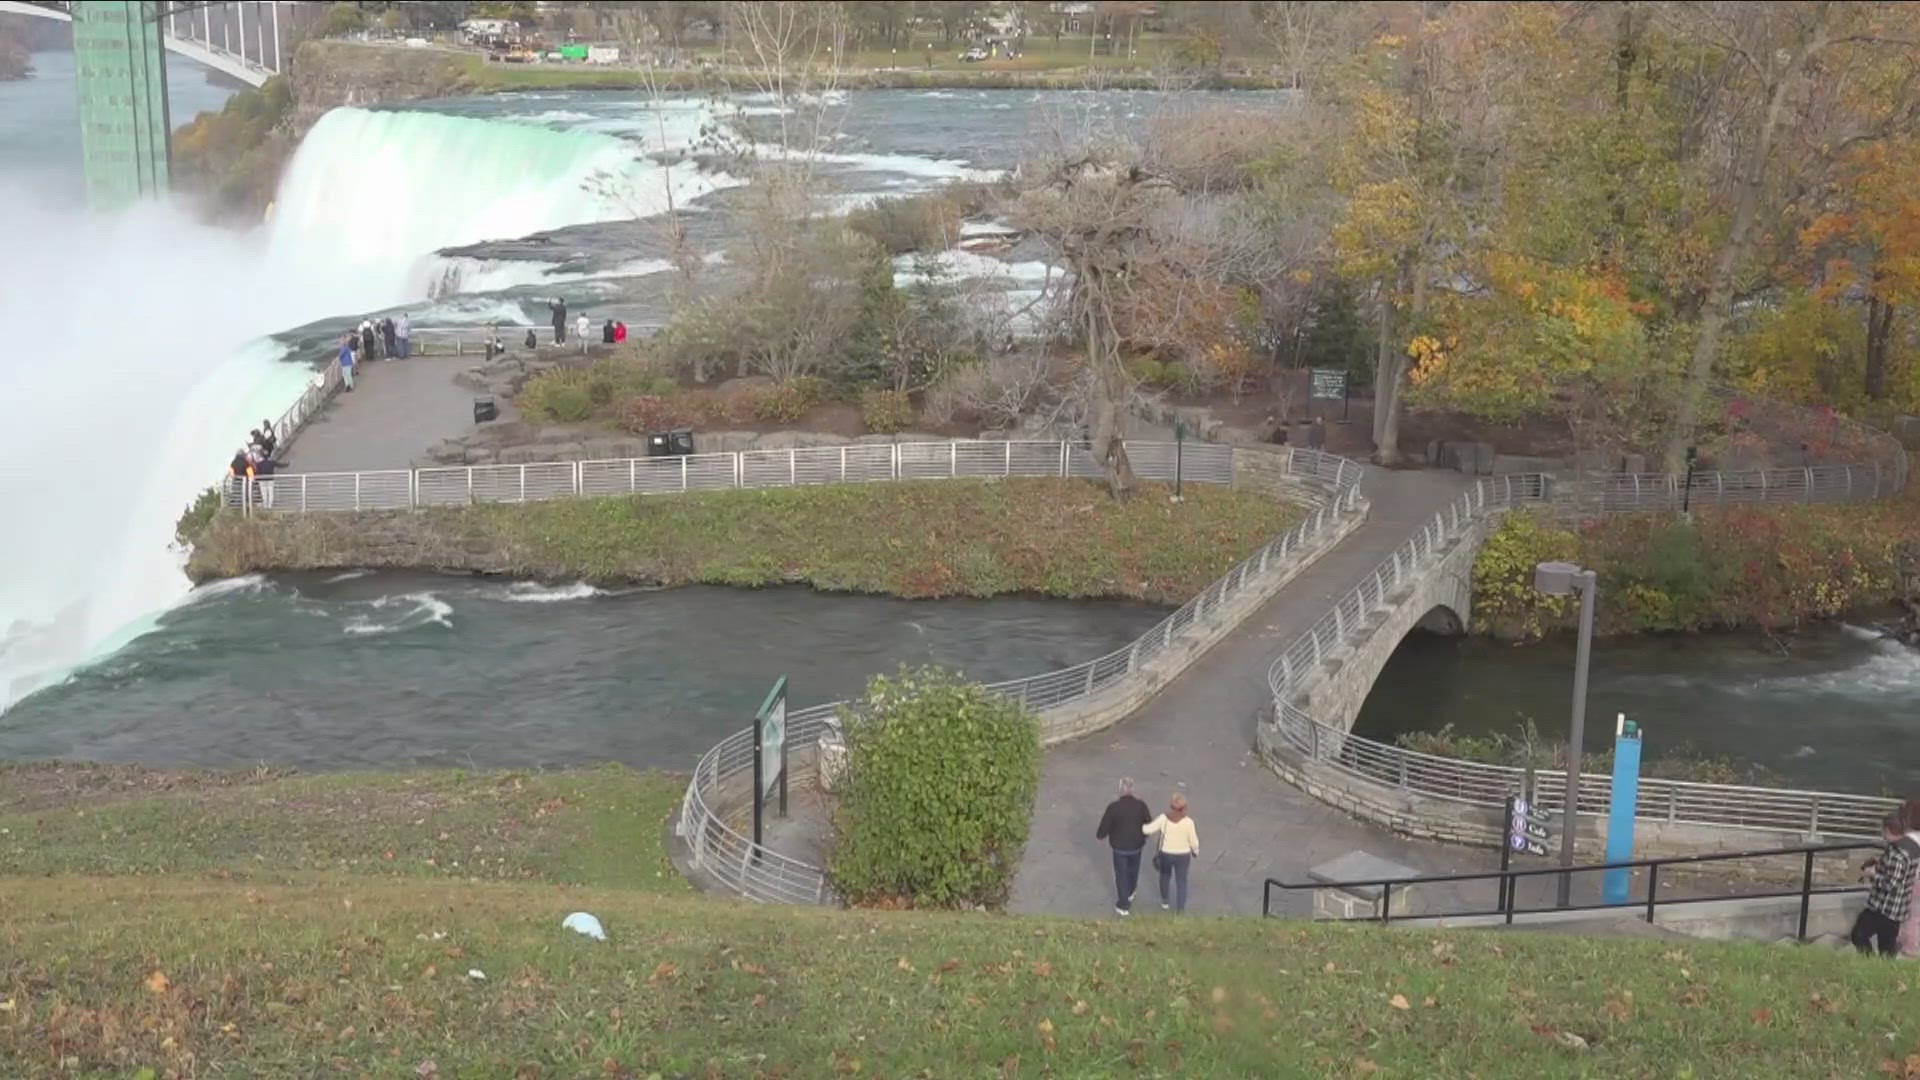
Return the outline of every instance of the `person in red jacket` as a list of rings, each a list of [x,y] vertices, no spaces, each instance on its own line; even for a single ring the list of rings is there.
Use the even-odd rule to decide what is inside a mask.
[[[627,329],[624,322],[614,322],[613,339],[615,343],[623,343],[627,337]]]

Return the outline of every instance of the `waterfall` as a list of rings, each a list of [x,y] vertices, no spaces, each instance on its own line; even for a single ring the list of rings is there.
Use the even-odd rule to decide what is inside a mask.
[[[431,254],[440,248],[492,239],[510,239],[571,224],[651,214],[665,209],[669,183],[679,206],[711,189],[716,179],[685,162],[666,167],[646,158],[639,143],[604,134],[425,112],[341,108],[328,113],[307,135],[284,177],[271,224],[272,248],[316,262],[346,290],[369,297],[360,306],[372,307],[429,294],[449,273]]]
[[[216,478],[251,428],[295,399],[309,375],[268,335],[323,319],[348,318],[426,298],[436,248],[646,212],[667,182],[688,199],[714,182],[686,164],[663,170],[634,143],[607,135],[419,112],[341,109],[324,116],[303,141],[282,182],[271,223],[257,234],[239,235],[200,226],[176,206],[151,202],[110,217],[93,216],[16,187],[23,178],[0,166],[0,323],[9,329],[9,346],[0,364],[0,606],[0,708],[137,635],[190,590],[170,541],[179,514]],[[588,192],[583,185],[597,173],[614,179],[614,199]],[[49,123],[46,139],[74,137]]]

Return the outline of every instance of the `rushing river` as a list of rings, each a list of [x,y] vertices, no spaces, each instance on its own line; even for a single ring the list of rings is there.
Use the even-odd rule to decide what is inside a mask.
[[[775,676],[787,674],[795,708],[857,694],[869,675],[934,661],[985,681],[1035,674],[1087,660],[1130,641],[1165,614],[1149,605],[1028,599],[907,601],[786,589],[692,588],[603,592],[592,588],[420,574],[381,573],[238,579],[211,587],[161,618],[159,628],[59,686],[34,694],[0,717],[0,758],[56,758],[185,765],[244,766],[262,762],[319,769],[427,766],[546,766],[613,760],[641,767],[686,768],[721,736],[746,727]]]
[[[1610,748],[1616,715],[1622,712],[1641,725],[1649,759],[1684,746],[1699,754],[1760,764],[1792,785],[1867,793],[1920,791],[1920,654],[1860,626],[1823,626],[1777,640],[1762,635],[1722,634],[1600,640],[1592,651],[1587,749]],[[1574,644],[1565,640],[1518,648],[1474,638],[1439,637],[1415,631],[1390,659],[1355,723],[1356,733],[1387,741],[1406,731],[1434,731],[1450,724],[1461,733],[1520,732],[1530,719],[1546,740],[1565,740],[1571,697]]]

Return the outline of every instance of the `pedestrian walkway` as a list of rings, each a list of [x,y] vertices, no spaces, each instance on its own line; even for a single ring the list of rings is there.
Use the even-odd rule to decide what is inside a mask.
[[[1093,834],[1119,777],[1134,777],[1136,792],[1158,813],[1175,791],[1185,791],[1200,835],[1202,849],[1191,870],[1189,914],[1259,914],[1264,878],[1306,881],[1308,868],[1358,848],[1427,873],[1463,872],[1497,867],[1498,854],[1405,839],[1355,820],[1285,783],[1266,769],[1253,749],[1255,725],[1270,705],[1266,674],[1270,661],[1431,516],[1472,483],[1467,477],[1445,471],[1396,472],[1369,468],[1360,488],[1372,504],[1368,521],[1296,578],[1163,692],[1115,727],[1048,750],[1029,840],[1010,903],[1014,912],[1111,916],[1115,900],[1108,847]],[[1135,910],[1158,913],[1150,866],[1144,869]],[[1290,894],[1285,914],[1308,914],[1307,893]]]
[[[366,362],[356,366],[356,391],[337,394],[321,413],[301,429],[286,457],[285,472],[325,472],[396,469],[431,464],[426,453],[439,442],[472,434],[476,429],[472,414],[473,392],[456,384],[453,377],[481,363],[479,355],[455,355]],[[511,420],[510,403],[500,402],[501,420]]]

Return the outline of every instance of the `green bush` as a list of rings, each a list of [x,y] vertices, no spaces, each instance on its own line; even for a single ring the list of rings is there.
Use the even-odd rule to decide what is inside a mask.
[[[1529,717],[1518,733],[1494,732],[1481,736],[1459,734],[1450,723],[1433,732],[1409,732],[1396,737],[1396,744],[1416,752],[1480,763],[1561,771],[1566,767],[1566,742],[1542,736]],[[1767,786],[1780,783],[1780,776],[1761,765],[1702,754],[1684,742],[1668,751],[1643,760],[1641,773],[1645,777],[1705,783]],[[1580,767],[1583,773],[1612,774],[1614,751],[1584,751]]]
[[[914,413],[909,396],[901,391],[875,388],[864,391],[859,399],[863,423],[869,432],[889,434],[903,430],[913,421]]]
[[[675,393],[678,387],[672,379],[649,362],[620,357],[598,359],[587,371],[585,386],[595,406],[605,406],[621,398],[644,395],[665,396]]]
[[[799,420],[823,400],[826,390],[825,380],[809,376],[799,376],[752,393],[748,396],[748,407],[754,419],[768,422],[791,423]]]
[[[190,547],[211,522],[222,506],[222,491],[218,485],[205,489],[176,521],[175,541],[183,548]]]
[[[1041,754],[1039,720],[1020,704],[934,667],[872,678],[863,697],[842,707],[841,717],[848,746],[846,787],[834,823],[836,842],[828,867],[835,888],[850,904],[927,907],[998,907],[1005,902],[1025,843],[1040,773]]]
[[[588,371],[577,369],[564,369],[546,372],[528,381],[516,397],[516,403],[524,416],[532,421],[570,423],[587,420],[594,411],[594,399],[590,389],[591,381]]]
[[[1554,527],[1540,517],[1523,513],[1508,513],[1486,540],[1476,558],[1472,573],[1473,617],[1476,627],[1504,640],[1527,640],[1539,637],[1571,609],[1569,598],[1547,596],[1533,587],[1533,569],[1539,561],[1571,559],[1576,552],[1577,540],[1573,533]]]

